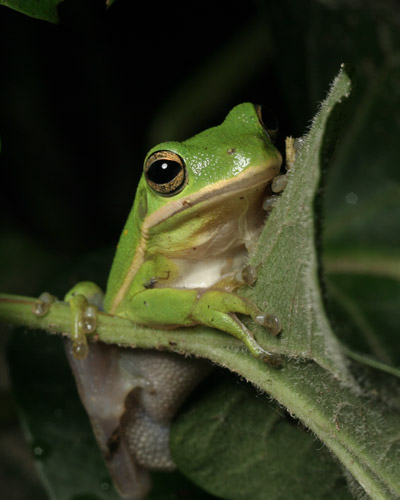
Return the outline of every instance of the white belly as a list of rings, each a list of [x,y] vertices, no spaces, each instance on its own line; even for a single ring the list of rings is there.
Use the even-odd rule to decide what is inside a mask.
[[[182,259],[173,259],[178,266],[180,271],[180,276],[171,284],[175,288],[209,288],[225,277],[232,276],[239,271],[245,266],[248,253],[245,247],[235,249],[235,253],[224,254],[214,257],[203,259],[198,261]]]

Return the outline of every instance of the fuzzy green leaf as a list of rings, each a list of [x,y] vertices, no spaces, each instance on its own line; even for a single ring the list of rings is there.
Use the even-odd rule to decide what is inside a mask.
[[[319,184],[320,167],[325,163],[340,130],[352,81],[343,67],[312,125],[310,132],[303,140],[290,176],[289,184],[267,223],[252,263],[262,263],[257,285],[249,295],[260,302],[263,297],[270,311],[279,315],[284,326],[281,339],[264,339],[268,347],[286,351],[292,359],[281,372],[263,369],[251,362],[226,363],[247,378],[267,391],[317,435],[334,454],[350,473],[348,477],[354,491],[353,476],[372,498],[393,500],[400,495],[400,447],[398,442],[400,401],[398,379],[392,378],[372,381],[372,374],[345,362],[341,348],[329,324],[323,305],[317,271],[317,256],[315,246],[315,200]],[[286,461],[283,456],[279,467],[288,470],[288,477],[273,482],[273,476],[267,472],[274,464],[273,452],[267,454],[263,470],[250,480],[249,475],[254,463],[258,440],[250,435],[257,427],[246,404],[234,412],[224,397],[227,410],[220,413],[219,422],[215,422],[212,412],[203,405],[196,406],[190,416],[184,414],[175,425],[172,444],[175,458],[181,469],[193,480],[215,494],[232,500],[253,497],[251,482],[256,480],[258,492],[272,491],[271,498],[290,498],[294,493],[285,482],[296,467],[293,463],[293,453],[301,462],[301,435],[293,436],[290,440],[293,451]],[[234,447],[234,453],[222,453],[219,438],[233,426],[247,426],[244,437],[228,445]],[[267,411],[264,429],[261,425],[265,448],[272,438],[268,431]],[[293,358],[314,359],[318,364],[301,361],[294,362]],[[241,457],[240,468],[231,460],[231,456]],[[236,474],[236,487],[232,487],[232,469]],[[307,491],[306,478],[298,491]],[[307,478],[307,459],[301,477]],[[325,469],[320,478],[332,476]],[[223,425],[220,421],[233,420],[232,424]],[[325,483],[313,482],[317,489]],[[217,480],[213,470],[220,471]],[[204,456],[215,457],[206,461]]]

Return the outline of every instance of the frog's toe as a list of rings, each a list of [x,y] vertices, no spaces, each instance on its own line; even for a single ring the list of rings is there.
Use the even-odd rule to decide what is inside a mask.
[[[263,209],[267,214],[267,215],[271,212],[275,205],[279,197],[274,195],[268,195],[263,202],[263,206],[262,204]]]
[[[278,193],[282,192],[285,188],[287,184],[288,181],[286,173],[285,174],[279,175],[274,178],[271,185],[271,189],[274,193]]]
[[[73,294],[68,300],[71,309],[72,323],[71,327],[72,353],[76,359],[85,359],[88,353],[87,335],[92,334],[96,331],[97,323],[98,307],[89,303],[85,296],[78,294]]]
[[[56,299],[57,298],[47,292],[43,292],[39,297],[34,303],[32,307],[32,310],[33,314],[39,317],[46,315],[49,310],[51,305]]]
[[[246,339],[245,343],[253,356],[263,362],[274,367],[278,367],[282,364],[281,357],[278,355],[270,352],[261,347],[256,340],[252,337],[253,338]]]
[[[282,360],[281,356],[265,351],[264,352],[264,353],[259,356],[259,359],[264,362],[271,366],[276,367],[276,368],[282,366]]]
[[[258,315],[254,317],[254,321],[258,324],[265,327],[266,328],[271,332],[271,334],[275,336],[279,334],[281,330],[281,324],[279,320],[279,318],[274,315],[270,314],[258,314]]]
[[[72,353],[75,359],[80,360],[84,360],[87,356],[89,352],[89,349],[86,338],[85,336],[83,339],[79,341],[75,340],[73,341],[72,346]]]
[[[249,264],[244,267],[237,273],[236,277],[238,281],[250,286],[254,284],[257,280],[258,276],[257,275],[257,271],[256,267]]]

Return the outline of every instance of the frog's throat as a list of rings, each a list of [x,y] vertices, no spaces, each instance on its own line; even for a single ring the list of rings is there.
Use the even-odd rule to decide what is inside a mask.
[[[217,197],[228,195],[236,195],[243,191],[265,185],[271,182],[274,177],[279,174],[281,162],[280,157],[274,162],[267,165],[255,166],[247,169],[235,177],[225,180],[221,180],[198,191],[189,195],[172,201],[162,207],[144,218],[142,226],[141,237],[133,259],[130,265],[124,280],[118,292],[115,296],[109,310],[109,314],[114,314],[128,291],[133,279],[144,261],[145,253],[149,230],[156,225],[185,210],[207,200],[213,200]]]

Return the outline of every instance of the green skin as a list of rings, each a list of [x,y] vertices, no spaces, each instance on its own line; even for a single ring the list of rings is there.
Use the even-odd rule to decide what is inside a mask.
[[[249,103],[235,106],[221,125],[205,131],[183,142],[169,142],[160,144],[148,153],[145,162],[156,152],[176,153],[183,160],[184,184],[177,193],[158,193],[143,173],[139,184],[134,204],[120,239],[110,274],[104,302],[104,311],[127,318],[135,323],[151,327],[170,328],[200,324],[219,329],[242,340],[253,356],[266,360],[272,356],[258,344],[251,332],[236,318],[236,313],[247,315],[261,323],[265,318],[255,304],[238,296],[234,291],[245,283],[237,274],[246,263],[249,245],[256,240],[265,218],[262,208],[268,187],[280,171],[281,156],[261,123],[255,106]],[[86,344],[85,335],[76,319],[82,312],[83,307],[77,296],[84,295],[90,302],[98,290],[93,283],[80,283],[67,294],[66,300],[70,301],[75,319],[73,337],[77,346]],[[198,269],[199,273],[206,275],[205,285],[188,275],[188,269]],[[227,235],[218,240],[220,234],[241,234],[237,242],[231,243]],[[235,264],[231,264],[237,255],[245,255]],[[216,272],[209,271],[216,262]]]

